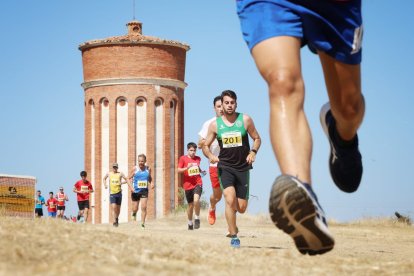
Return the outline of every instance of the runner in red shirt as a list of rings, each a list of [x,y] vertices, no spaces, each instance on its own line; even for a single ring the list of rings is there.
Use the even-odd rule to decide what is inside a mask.
[[[187,155],[180,156],[178,167],[178,173],[183,173],[184,177],[183,186],[188,204],[187,214],[188,218],[188,230],[198,229],[200,226],[200,199],[202,192],[202,181],[200,173],[204,175],[206,172],[201,170],[200,167],[201,158],[195,155],[197,149],[197,145],[193,142],[187,143]],[[193,209],[195,214],[194,227],[192,221]]]
[[[88,217],[88,211],[90,207],[89,199],[90,193],[94,192],[93,191],[93,188],[91,183],[86,179],[87,175],[86,171],[81,171],[80,175],[82,179],[76,182],[73,189],[74,192],[77,193],[77,198],[79,210],[78,219],[79,222],[86,222]]]
[[[56,198],[58,202],[57,207],[57,217],[63,219],[65,210],[65,201],[67,201],[69,200],[67,195],[64,192],[64,190],[62,186],[61,188],[60,186],[59,191],[56,195]]]
[[[45,205],[47,206],[48,214],[48,216],[54,218],[56,217],[57,208],[58,201],[53,196],[53,192],[50,192],[49,195],[49,199],[47,200]]]

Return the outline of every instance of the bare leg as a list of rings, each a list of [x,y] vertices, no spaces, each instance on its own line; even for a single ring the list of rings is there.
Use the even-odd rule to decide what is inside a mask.
[[[290,37],[275,37],[262,42],[253,48],[252,53],[259,71],[268,84],[269,90],[270,112],[270,133],[272,145],[282,173],[295,176],[305,183],[311,183],[310,163],[312,151],[312,140],[310,131],[303,107],[304,103],[304,85],[301,72],[300,51],[301,42],[298,38]]]
[[[198,194],[194,194],[194,203],[193,201],[194,207],[194,212],[197,217],[200,215],[200,196]]]
[[[146,217],[147,213],[147,205],[148,199],[146,198],[142,198],[141,205],[141,223],[144,224],[145,224]]]
[[[215,210],[216,206],[216,204],[220,201],[222,196],[222,192],[220,187],[216,188],[213,188],[213,193],[210,197],[210,206],[211,210]]]
[[[228,227],[231,236],[232,235],[237,235],[236,224],[236,220],[237,202],[236,195],[234,187],[230,186],[232,187],[229,187],[225,188],[223,192],[226,204],[225,207],[225,214]]]
[[[319,52],[320,59],[325,77],[325,81],[331,106],[331,111],[335,120],[338,133],[343,140],[351,140],[355,135],[362,121],[365,110],[365,105],[361,90],[361,80],[360,65],[350,65],[339,62],[323,52]]]
[[[192,221],[193,213],[194,206],[193,203],[189,203],[188,206],[187,211],[188,221]]]

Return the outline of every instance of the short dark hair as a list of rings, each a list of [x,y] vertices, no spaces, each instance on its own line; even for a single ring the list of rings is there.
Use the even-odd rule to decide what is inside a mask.
[[[84,176],[86,177],[87,176],[87,172],[85,171],[81,171],[80,174],[81,177]]]
[[[52,195],[53,195],[53,194],[52,190],[51,192],[48,193]]]
[[[213,106],[215,106],[215,103],[218,101],[222,101],[221,95],[217,96],[216,96],[213,101]]]
[[[235,92],[231,90],[224,90],[221,94],[221,100],[223,101],[224,96],[227,96],[235,100],[237,100],[237,96]]]
[[[37,192],[42,192],[39,190],[37,190]]]
[[[195,148],[196,150],[197,146],[194,142],[189,142],[187,145],[187,149],[194,148]]]
[[[140,157],[144,158],[145,162],[146,160],[146,155],[144,154],[139,154],[138,156],[138,160]]]

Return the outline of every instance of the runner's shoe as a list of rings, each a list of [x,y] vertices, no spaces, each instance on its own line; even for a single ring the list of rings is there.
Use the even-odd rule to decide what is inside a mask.
[[[188,224],[188,230],[193,230],[194,228],[192,224],[190,224],[192,225]]]
[[[141,225],[141,229],[144,230],[145,228],[145,224],[143,222]]]
[[[194,229],[199,229],[200,227],[200,219],[195,219],[194,222]]]
[[[114,227],[118,227],[119,226],[118,222],[114,222],[113,225]]]
[[[240,248],[240,241],[238,237],[232,237],[230,245],[232,246],[230,247],[236,248]]]
[[[336,123],[331,111],[329,102],[322,107],[320,114],[320,120],[324,131],[330,143],[331,150],[329,160],[329,166],[332,179],[339,189],[345,192],[351,193],[356,191],[361,181],[363,169],[362,162],[362,158],[358,148],[358,136],[356,135],[352,142],[350,141],[349,145],[343,146],[338,145],[336,138],[335,140]]]
[[[332,249],[334,245],[334,239],[328,229],[324,213],[310,185],[301,183],[297,178],[286,175],[282,175],[277,178],[272,186],[269,203],[269,211],[272,220],[277,227],[292,237],[298,250],[303,254],[313,255],[326,253]]]
[[[208,215],[208,221],[210,225],[214,225],[216,220],[216,217],[215,210],[209,210]]]
[[[136,218],[136,213],[134,214],[133,212],[131,215],[131,219],[132,221],[136,221],[137,217]]]

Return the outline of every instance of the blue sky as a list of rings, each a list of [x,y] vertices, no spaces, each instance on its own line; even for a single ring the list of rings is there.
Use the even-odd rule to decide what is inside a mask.
[[[63,185],[70,195],[69,214],[76,213],[75,195],[70,191],[84,165],[84,94],[80,85],[83,81],[81,53],[77,46],[85,41],[126,34],[125,24],[133,18],[132,0],[112,1],[107,0],[35,1],[0,1],[1,60],[0,65],[0,173],[35,176],[38,180],[38,186],[44,194]],[[314,144],[312,166],[314,188],[329,218],[345,221],[368,217],[392,216],[394,210],[414,217],[414,183],[409,172],[413,169],[414,148],[411,144],[414,137],[414,95],[412,87],[414,56],[412,50],[414,39],[412,35],[414,1],[391,0],[363,1],[364,28],[362,75],[362,85],[367,104],[366,115],[359,133],[364,165],[364,173],[361,186],[357,193],[345,194],[339,191],[331,180],[328,169],[329,146],[320,126],[318,116],[320,108],[327,100],[321,68],[317,57],[304,48],[302,52],[303,72],[306,84],[306,99],[305,108],[312,131]],[[241,35],[234,1],[213,0],[208,2],[189,0],[153,0],[136,2],[135,18],[143,23],[143,34],[184,42],[192,46],[187,55],[185,102],[185,142],[196,141],[199,129],[204,121],[213,116],[211,99],[225,89],[232,89],[238,93],[238,111],[250,114],[262,138],[262,145],[251,175],[251,194],[256,196],[250,200],[249,213],[267,213],[269,191],[274,178],[280,173],[271,148],[268,131],[269,111],[266,85],[259,75]],[[209,196],[211,190],[209,180],[205,177],[205,197]],[[204,158],[202,165],[207,169],[207,163]]]

